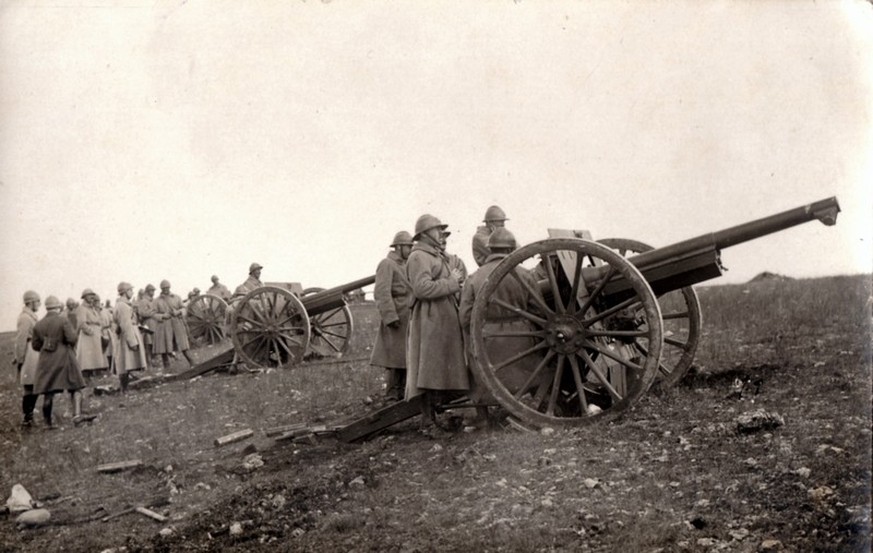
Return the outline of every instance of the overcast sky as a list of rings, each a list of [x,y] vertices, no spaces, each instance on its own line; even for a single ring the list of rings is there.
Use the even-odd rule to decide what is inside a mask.
[[[729,271],[718,283],[742,282],[765,270],[798,277],[871,272],[871,216],[873,209],[873,16],[867,2],[648,2],[372,2],[335,0],[331,2],[73,2],[48,2],[3,2],[0,14],[0,330],[13,330],[24,290],[77,298],[86,286],[113,300],[119,279],[139,287],[167,278],[180,296],[196,286],[205,291],[214,272],[231,288],[243,281],[252,260],[265,266],[262,279],[328,287],[373,274],[396,230],[411,230],[418,215],[430,211],[451,226],[450,248],[474,268],[469,242],[488,204],[500,204],[521,244],[544,238],[548,227],[589,229],[595,237],[620,236],[663,245],[835,195],[843,208],[835,228],[813,223],[722,252]]]

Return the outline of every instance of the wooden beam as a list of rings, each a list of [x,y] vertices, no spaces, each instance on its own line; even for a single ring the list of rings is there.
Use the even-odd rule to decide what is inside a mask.
[[[138,467],[143,465],[142,460],[135,460],[125,461],[98,465],[97,472],[102,473],[113,473],[132,468]]]
[[[165,522],[167,519],[167,517],[141,506],[135,507],[135,511],[159,522]]]
[[[339,440],[348,443],[362,440],[388,427],[421,414],[423,395],[418,395],[409,400],[401,401],[367,415],[337,430],[337,436]]]
[[[182,372],[172,376],[169,380],[182,380],[194,378],[200,376],[216,369],[222,366],[228,365],[233,362],[234,352],[233,344],[229,342],[221,347],[214,356]]]
[[[254,431],[250,429],[245,429],[215,439],[213,444],[217,447],[225,445],[239,441],[250,437],[254,435]]]

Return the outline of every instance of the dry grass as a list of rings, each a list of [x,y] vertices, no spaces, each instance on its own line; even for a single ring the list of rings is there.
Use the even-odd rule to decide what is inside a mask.
[[[360,361],[331,365],[311,365],[256,375],[216,375],[101,400],[102,419],[93,426],[21,437],[17,431],[17,397],[9,381],[3,384],[3,473],[0,490],[20,481],[37,496],[53,493],[78,499],[48,503],[59,521],[75,522],[101,507],[113,513],[136,499],[177,489],[164,509],[176,534],[166,539],[155,535],[162,526],[135,514],[107,523],[66,524],[47,531],[14,532],[10,522],[0,522],[0,549],[51,550],[62,540],[67,551],[88,551],[127,544],[128,550],[189,551],[703,551],[707,550],[756,551],[763,540],[777,538],[788,551],[868,551],[870,512],[870,280],[868,276],[701,288],[705,322],[695,373],[679,387],[647,396],[623,418],[612,423],[545,435],[502,431],[454,434],[438,441],[419,435],[412,421],[362,445],[273,443],[260,432],[267,427],[301,421],[336,420],[364,412],[363,397],[381,394],[382,372]],[[758,408],[781,414],[787,423],[776,430],[741,436],[733,430],[737,415]],[[351,358],[365,357],[373,334],[373,311],[361,307]],[[95,475],[96,464],[141,457],[145,469],[112,475]],[[255,439],[220,448],[212,446],[214,437],[247,427],[257,430]],[[248,444],[256,445],[266,464],[251,473],[239,468]],[[730,396],[735,378],[759,383],[740,398]],[[242,534],[230,535],[231,523],[240,522]]]

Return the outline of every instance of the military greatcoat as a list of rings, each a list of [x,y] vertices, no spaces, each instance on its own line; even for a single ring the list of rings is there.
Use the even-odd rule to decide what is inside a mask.
[[[486,258],[485,262],[467,281],[463,289],[459,313],[461,323],[470,346],[470,354],[478,357],[477,362],[485,361],[481,353],[472,351],[472,344],[469,338],[473,306],[483,287],[485,282],[506,254],[491,254]],[[529,272],[521,267],[514,267],[518,280],[510,274],[507,274],[497,287],[491,297],[528,311],[536,310],[532,301],[530,292],[518,281],[525,281],[532,290],[537,290],[537,284]],[[483,330],[493,333],[514,331],[520,332],[537,330],[528,320],[493,302],[486,311],[486,323]],[[485,341],[488,360],[493,367],[507,359],[534,346],[535,342],[534,337],[493,337]],[[510,391],[514,392],[523,385],[529,375],[543,357],[538,352],[522,358],[499,371],[501,381]]]
[[[157,330],[158,322],[155,318],[156,311],[154,305],[155,300],[146,296],[136,301],[135,308],[139,323],[143,324],[153,332],[142,336],[145,344],[149,345],[153,344],[153,333]]]
[[[425,389],[440,390],[468,390],[471,384],[465,358],[463,339],[458,314],[458,306],[455,296],[460,290],[460,283],[450,272],[448,262],[443,252],[433,246],[420,242],[414,246],[407,262],[406,273],[412,289],[411,306],[407,345],[407,378],[406,399],[411,398],[422,393]]]
[[[493,231],[487,226],[479,226],[472,238],[472,249],[474,260],[480,268],[485,263],[487,258],[491,255],[490,249],[488,246],[488,241]]]
[[[185,323],[183,319],[184,309],[180,297],[171,293],[167,294],[161,293],[156,299],[154,304],[156,313],[155,318],[159,321],[154,338],[154,354],[170,353],[174,351],[184,351],[190,348]]]
[[[374,296],[381,320],[371,358],[370,364],[388,368],[406,369],[406,339],[409,316],[409,297],[411,290],[405,271],[405,261],[396,251],[391,251],[377,266]],[[387,325],[395,322],[400,324],[394,328]]]
[[[76,334],[69,320],[55,311],[49,311],[44,318],[33,327],[33,338],[31,344],[33,349],[40,352],[37,368],[33,394],[37,395],[63,391],[75,391],[85,387],[85,383],[77,361],[74,349],[77,339]]]
[[[38,361],[38,353],[29,346],[32,339],[33,329],[38,320],[36,313],[29,308],[25,306],[17,321],[17,331],[14,349],[14,357],[17,364],[21,364],[20,383],[23,386],[33,385]]]
[[[100,370],[108,369],[109,365],[101,340],[103,321],[101,313],[91,306],[84,303],[77,308],[78,334],[78,344],[76,348],[76,353],[79,366],[83,371]]]
[[[136,316],[128,299],[121,297],[116,302],[114,318],[118,329],[118,338],[114,355],[115,373],[120,375],[129,371],[145,369],[146,363],[144,342],[137,325]]]

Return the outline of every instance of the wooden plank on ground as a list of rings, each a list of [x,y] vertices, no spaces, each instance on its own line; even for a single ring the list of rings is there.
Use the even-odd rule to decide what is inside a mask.
[[[194,378],[205,374],[222,366],[228,365],[233,362],[234,352],[233,344],[229,342],[221,347],[214,356],[182,372],[172,376],[172,380],[182,380]]]
[[[339,440],[347,443],[362,440],[388,427],[421,414],[421,407],[423,396],[419,395],[409,400],[401,401],[367,415],[337,430],[337,436]]]
[[[216,447],[225,445],[239,441],[245,439],[254,435],[254,431],[250,429],[245,429],[215,439],[214,444]]]
[[[97,472],[102,473],[113,473],[132,468],[138,467],[144,465],[141,460],[135,459],[137,460],[132,460],[98,465]]]
[[[165,522],[167,519],[167,517],[141,506],[135,508],[135,511],[159,522]]]
[[[275,427],[267,428],[264,432],[267,437],[271,437],[285,434],[293,431],[302,429],[307,427],[308,423],[297,423],[293,424],[285,425]]]

